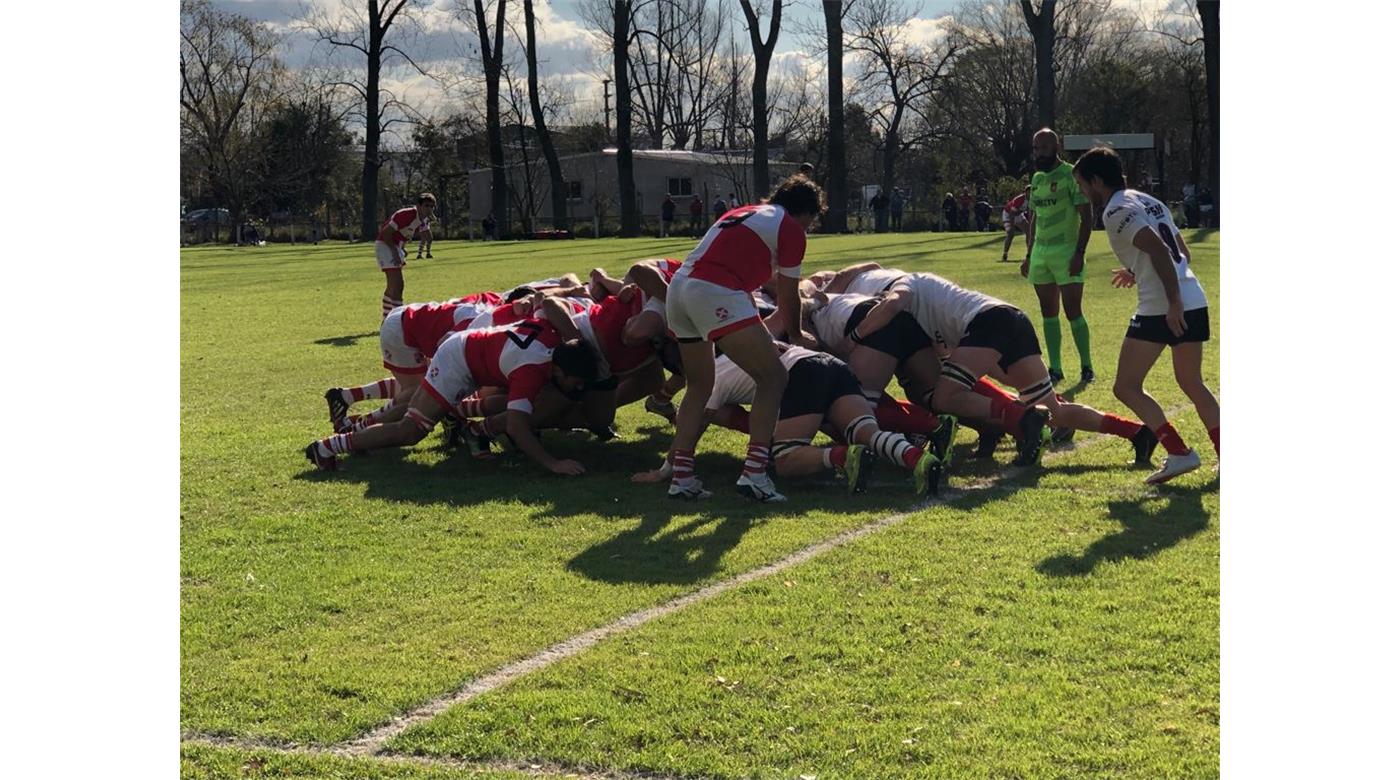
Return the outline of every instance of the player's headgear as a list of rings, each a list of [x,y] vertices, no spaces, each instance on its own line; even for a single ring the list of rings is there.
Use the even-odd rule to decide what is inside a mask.
[[[804,175],[796,174],[781,182],[767,199],[768,203],[781,206],[790,213],[796,215],[820,215],[826,212],[826,199],[821,187]]]
[[[590,345],[578,339],[574,339],[566,342],[555,348],[552,356],[553,364],[569,376],[579,378],[589,383],[595,382],[598,377],[598,356]]]
[[[1121,159],[1113,149],[1105,146],[1097,146],[1084,153],[1073,166],[1073,172],[1086,182],[1098,180],[1104,185],[1112,189],[1120,188],[1125,182]]]

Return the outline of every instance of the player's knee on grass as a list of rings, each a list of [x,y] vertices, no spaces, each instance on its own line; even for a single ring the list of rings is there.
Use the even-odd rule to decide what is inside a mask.
[[[410,408],[400,420],[386,425],[391,431],[394,438],[399,444],[406,445],[418,444],[435,426],[437,421],[418,410]]]

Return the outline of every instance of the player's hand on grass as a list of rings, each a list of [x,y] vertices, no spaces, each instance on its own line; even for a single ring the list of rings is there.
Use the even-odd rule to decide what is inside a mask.
[[[652,470],[635,473],[631,476],[630,481],[634,483],[655,483],[671,479],[673,470],[669,460],[665,460],[660,468]]]
[[[557,460],[550,464],[549,469],[556,474],[571,476],[585,474],[585,467],[580,463],[570,459]]]
[[[1133,272],[1125,268],[1120,267],[1114,270],[1112,282],[1112,286],[1116,288],[1128,288],[1134,286],[1136,282]]]
[[[1084,268],[1085,260],[1083,252],[1075,252],[1072,256],[1070,261],[1069,272],[1071,276],[1076,276],[1082,273]]]
[[[1184,311],[1183,306],[1180,300],[1169,302],[1168,311],[1166,315],[1166,322],[1170,331],[1177,337],[1181,337],[1186,331],[1186,324],[1184,318]]]

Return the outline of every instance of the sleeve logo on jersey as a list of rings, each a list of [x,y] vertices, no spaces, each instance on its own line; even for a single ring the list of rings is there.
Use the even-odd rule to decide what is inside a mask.
[[[716,319],[722,322],[727,321],[730,317],[729,311],[724,307],[717,307],[714,312]]]
[[[439,375],[440,371],[439,367],[435,366],[429,370],[428,375],[429,379],[435,379]]]

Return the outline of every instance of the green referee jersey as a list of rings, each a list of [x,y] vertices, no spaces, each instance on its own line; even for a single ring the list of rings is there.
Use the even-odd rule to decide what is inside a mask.
[[[1033,251],[1039,254],[1042,246],[1048,251],[1072,253],[1077,240],[1080,224],[1078,206],[1087,203],[1088,199],[1082,194],[1072,175],[1073,166],[1063,160],[1058,166],[1047,172],[1037,172],[1032,176],[1030,205],[1035,214]]]

